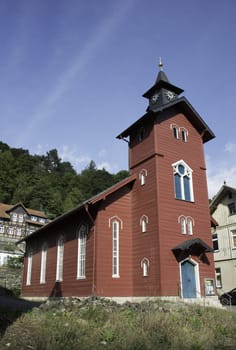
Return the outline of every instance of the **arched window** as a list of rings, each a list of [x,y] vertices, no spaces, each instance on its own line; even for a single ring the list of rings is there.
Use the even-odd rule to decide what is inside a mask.
[[[139,177],[141,186],[144,186],[146,182],[147,172],[147,170],[146,169],[142,169],[139,174]]]
[[[179,217],[179,221],[181,228],[181,232],[182,234],[186,234],[187,233],[186,230],[186,220],[185,215],[184,217],[183,215]]]
[[[79,279],[84,278],[86,277],[85,273],[86,261],[86,248],[87,232],[87,228],[84,224],[80,226],[78,233],[78,247],[77,266],[77,278]]]
[[[187,166],[187,164],[182,160],[178,162],[173,164],[172,164],[174,172],[175,195],[175,199],[180,199],[188,201],[193,201],[193,193],[192,176],[192,172],[191,168]]]
[[[148,217],[146,215],[142,215],[141,220],[140,218],[141,232],[143,233],[147,232]]]
[[[183,142],[187,142],[187,137],[188,133],[186,129],[182,127],[180,129],[181,137],[181,139]]]
[[[119,277],[119,231],[120,225],[118,221],[116,220],[112,222],[112,277],[116,277],[115,278]]]
[[[40,278],[40,283],[42,284],[46,282],[46,266],[47,250],[47,245],[45,244],[43,244],[41,252],[41,261]]]
[[[193,234],[193,219],[191,217],[187,217],[187,232],[190,236],[191,235]]]
[[[147,258],[143,258],[141,262],[141,266],[143,274],[143,277],[147,277],[149,273],[149,260]]]
[[[182,216],[179,216],[178,221],[180,223],[181,229],[181,233],[183,234],[187,234],[192,235],[193,233],[193,228],[194,222],[193,218],[189,216],[187,217],[183,216],[185,215],[180,215]]]
[[[171,124],[171,126],[173,133],[174,138],[177,139],[179,138],[179,129],[177,125],[173,124]]]
[[[57,248],[57,258],[56,275],[56,281],[62,281],[63,277],[63,264],[64,246],[64,239],[62,236],[58,239]]]

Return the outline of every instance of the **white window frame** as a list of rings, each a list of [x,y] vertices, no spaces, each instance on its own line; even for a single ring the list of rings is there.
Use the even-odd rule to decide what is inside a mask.
[[[4,233],[5,231],[5,227],[6,226],[2,225],[0,227],[0,233]]]
[[[17,222],[18,216],[18,214],[14,212],[12,214],[12,220],[13,222]]]
[[[26,286],[30,286],[31,285],[32,271],[32,257],[33,255],[31,251],[28,253],[27,262],[27,269],[26,282]]]
[[[61,281],[63,280],[63,267],[64,249],[64,239],[65,238],[61,237],[58,239],[57,246],[57,257],[56,274],[56,281],[60,282]]]
[[[10,226],[8,229],[8,234],[12,236],[13,234],[14,236],[14,228]]]
[[[172,134],[173,132],[173,136],[177,141],[179,138],[179,127],[175,124],[171,124]]]
[[[178,220],[179,224],[180,222],[181,232],[183,234],[187,234],[186,225],[186,217],[183,215],[181,215]]]
[[[218,252],[219,250],[219,245],[218,234],[215,230],[212,234],[212,240],[214,252]],[[214,249],[214,242],[217,242],[217,249]]]
[[[232,249],[236,249],[236,230],[232,230],[231,232],[232,242]]]
[[[120,225],[119,221],[115,220],[112,223],[112,277],[114,278],[118,278],[120,277],[119,272],[119,235]]]
[[[46,269],[47,253],[47,245],[45,244],[43,244],[41,252],[41,261],[40,278],[40,284],[45,284],[46,282]]]
[[[139,174],[140,184],[142,186],[144,186],[146,182],[147,172],[147,170],[146,169],[142,169]]]
[[[141,262],[141,266],[143,275],[143,277],[148,277],[149,275],[149,268],[150,264],[149,259],[145,258],[143,258]]]
[[[181,139],[183,142],[187,142],[188,131],[184,128],[182,126],[180,129]]]
[[[141,232],[144,233],[148,232],[147,231],[148,218],[147,215],[142,215],[142,217],[140,219]]]
[[[216,275],[215,279],[216,283],[216,288],[222,288],[222,277],[221,268],[219,267],[215,267],[215,277]]]
[[[21,227],[17,227],[16,230],[16,236],[21,236],[22,235],[22,231]]]
[[[24,220],[24,215],[23,214],[19,214],[18,219],[19,223],[22,223]]]
[[[77,279],[85,279],[86,277],[86,252],[87,232],[87,226],[83,224],[82,224],[79,229],[78,234],[78,245],[77,264]]]
[[[188,216],[186,219],[187,232],[189,235],[193,235],[193,231],[194,221],[192,218],[193,217]]]
[[[181,194],[180,199],[178,196],[177,198],[176,187],[175,190],[175,198],[180,200],[184,200],[192,202],[194,202],[193,184],[192,175],[193,172],[191,168],[182,160],[179,161],[172,164],[173,169],[174,181],[174,187],[175,185],[175,175],[178,174],[180,178],[180,186]],[[185,177],[189,178],[189,189],[190,199],[186,199],[186,196],[184,184],[184,179]],[[179,168],[177,168],[181,165],[183,168],[184,166],[184,174],[180,173]]]

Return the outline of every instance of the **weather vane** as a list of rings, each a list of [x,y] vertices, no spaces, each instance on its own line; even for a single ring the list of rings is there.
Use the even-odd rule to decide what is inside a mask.
[[[163,70],[163,65],[161,57],[159,59],[159,64],[158,65],[161,71]]]

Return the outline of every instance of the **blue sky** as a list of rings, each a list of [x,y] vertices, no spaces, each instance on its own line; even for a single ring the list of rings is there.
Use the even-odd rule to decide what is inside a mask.
[[[236,142],[235,138],[236,122],[235,104],[236,100],[236,46],[235,42],[236,28],[235,20],[236,0],[172,0],[166,1],[148,0],[0,0],[0,40],[1,44],[0,65],[0,90],[1,140],[13,147],[21,147],[29,150],[31,154],[44,154],[51,149],[56,148],[62,160],[69,160],[77,171],[84,169],[92,159],[97,165],[115,173],[122,169],[127,169],[128,155],[127,144],[116,139],[117,135],[145,113],[147,102],[141,95],[152,86],[157,76],[159,55],[163,58],[164,70],[171,82],[185,90],[184,94],[215,134],[216,138],[205,145],[209,193],[210,197],[218,191],[224,180],[231,186],[236,187]]]

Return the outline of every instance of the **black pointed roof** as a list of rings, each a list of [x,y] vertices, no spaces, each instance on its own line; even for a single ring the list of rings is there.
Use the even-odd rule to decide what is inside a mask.
[[[192,124],[196,129],[201,136],[204,143],[216,137],[215,135],[198,113],[184,96],[173,99],[169,102],[156,107],[154,110],[147,109],[147,113],[145,114],[125,130],[116,137],[119,139],[123,139],[129,136],[134,129],[140,125],[146,122],[146,120],[151,118],[156,121],[160,118],[163,111],[170,109],[184,113],[187,118]],[[163,88],[173,92],[178,95],[184,91],[184,90],[170,83],[165,73],[162,68],[162,64],[159,64],[160,70],[157,76],[155,83],[147,92],[143,94],[143,97],[150,98],[154,93]]]
[[[161,90],[161,88],[163,88],[173,92],[178,95],[182,93],[184,90],[170,83],[164,71],[161,69],[158,74],[154,85],[147,91],[143,94],[143,97],[148,98],[150,98],[153,94],[155,92],[159,90]]]

